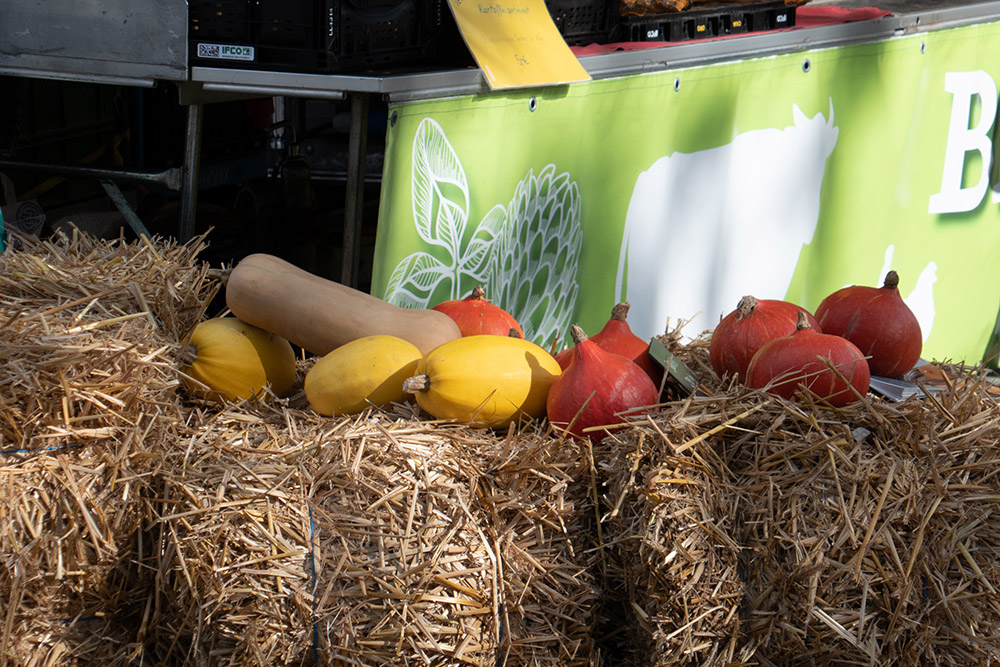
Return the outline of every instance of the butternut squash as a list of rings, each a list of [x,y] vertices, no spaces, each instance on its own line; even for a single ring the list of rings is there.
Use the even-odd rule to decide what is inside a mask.
[[[416,374],[406,379],[403,386],[404,391],[415,394],[417,404],[436,419],[455,420],[475,426],[503,427],[517,420],[544,417],[549,389],[561,373],[560,366],[551,354],[537,344],[515,337],[480,334],[465,337],[443,344],[427,355],[417,365]]]
[[[358,413],[370,406],[384,406],[392,402],[402,402],[407,396],[403,391],[403,381],[413,374],[421,357],[419,350],[411,343],[395,336],[375,335],[355,340],[332,351],[319,360],[305,375],[304,390],[310,406],[323,416],[338,416]]]
[[[396,336],[413,343],[423,355],[445,342],[459,338],[462,334],[457,324],[446,314],[427,309],[414,309],[398,307],[371,295],[309,273],[279,258],[265,254],[252,254],[243,259],[232,269],[226,283],[226,302],[231,311],[242,320],[278,335],[318,356],[324,356],[337,347],[366,336],[383,334]]]

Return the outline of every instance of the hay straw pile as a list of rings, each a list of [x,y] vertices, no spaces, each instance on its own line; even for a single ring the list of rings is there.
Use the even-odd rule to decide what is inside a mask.
[[[186,661],[234,665],[297,665],[318,658],[322,664],[497,664],[497,654],[508,655],[511,665],[589,665],[594,651],[590,635],[597,599],[574,518],[589,506],[578,496],[579,453],[553,446],[546,440],[509,441],[463,427],[427,426],[407,414],[373,413],[334,422],[302,410],[227,411],[203,426],[196,438],[167,465],[165,499],[170,510],[161,517],[168,536],[164,551],[171,568],[167,578],[181,584],[172,595],[172,611],[162,622],[190,646]]]
[[[288,438],[281,437],[266,417],[250,420],[230,411],[205,426],[165,477],[170,513],[161,517],[169,534],[171,577],[181,583],[171,601],[174,607],[164,622],[192,639],[192,648],[202,662],[213,656],[220,664],[243,665],[301,664],[314,651],[323,654],[323,662],[365,660],[390,662],[398,649],[412,655],[449,655],[476,664],[496,646],[491,615],[493,604],[483,593],[496,589],[497,572],[489,548],[472,515],[473,492],[440,438],[430,440],[404,422],[384,423],[378,417],[324,426],[320,419],[288,411]]]
[[[757,652],[778,665],[796,661],[844,664],[988,664],[1000,658],[1000,517],[997,513],[1000,433],[998,406],[985,381],[973,383],[926,399],[897,405],[877,402],[822,419],[787,405],[753,427],[766,435],[731,453],[739,473],[741,527],[737,535],[745,550],[750,637],[761,646]]]
[[[150,519],[146,502],[161,461],[160,450],[183,420],[176,398],[177,376],[169,356],[175,340],[199,318],[212,293],[204,267],[194,261],[199,246],[184,248],[164,246],[109,247],[79,236],[61,242],[24,244],[25,252],[6,252],[0,264],[0,594],[0,664],[125,664],[140,638],[147,595],[139,584],[153,555],[141,532]]]
[[[704,393],[665,404],[594,447],[552,438],[544,423],[508,434],[425,421],[411,404],[332,421],[312,413],[301,393],[222,407],[181,393],[175,363],[179,340],[210,310],[220,284],[197,256],[202,240],[185,247],[161,241],[99,242],[76,235],[23,246],[0,257],[0,560],[0,665],[387,665],[562,666],[991,664],[1000,661],[1000,427],[995,389],[982,369],[945,366],[952,381],[939,393],[894,404],[872,397],[841,410],[788,402],[720,383],[708,369],[706,339],[685,346],[669,335],[663,341],[704,379]]]
[[[606,439],[594,452],[604,480],[604,538],[609,556],[605,587],[608,608],[631,619],[628,629],[618,637],[625,665],[713,665],[752,664],[743,626],[744,604],[744,576],[741,547],[734,535],[738,519],[734,514],[732,476],[723,455],[712,446],[720,425],[739,415],[742,407],[729,396],[709,402],[694,400],[672,405],[664,413],[635,424],[628,432]]]
[[[0,665],[290,665],[294,664],[591,665],[598,659],[592,634],[599,594],[589,561],[596,556],[585,524],[594,520],[590,465],[573,443],[555,443],[542,431],[503,434],[419,421],[412,405],[341,420],[323,419],[308,409],[302,395],[222,407],[191,399],[179,390],[175,359],[179,341],[206,312],[220,285],[196,258],[201,243],[185,247],[159,241],[104,243],[76,235],[23,246],[0,257],[0,493],[0,599],[12,601],[0,611]]]
[[[1000,425],[995,389],[982,370],[947,366],[950,375],[961,380],[928,397],[892,403],[874,397],[840,410],[764,398],[758,393],[719,385],[706,388],[712,394],[675,402],[613,442],[608,438],[596,454],[606,481],[602,509],[613,574],[627,586],[633,636],[649,639],[629,664],[686,665],[760,664],[771,665],[993,664],[1000,658],[1000,519],[997,515]],[[685,353],[701,357],[705,345],[697,342]],[[695,357],[688,365],[705,365]]]

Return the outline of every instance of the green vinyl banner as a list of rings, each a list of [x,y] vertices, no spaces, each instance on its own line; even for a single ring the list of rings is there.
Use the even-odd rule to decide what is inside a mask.
[[[628,323],[644,339],[683,325],[682,333],[692,338],[713,327],[744,295],[789,300],[813,312],[825,295],[848,284],[880,285],[890,268],[900,274],[899,290],[919,319],[924,339],[923,358],[973,362],[981,361],[1000,306],[1000,282],[993,273],[1000,248],[1000,189],[991,170],[1000,66],[1000,23],[987,23],[852,45],[551,87],[392,104],[371,292],[397,305],[424,307],[468,295],[477,285],[521,323],[529,339],[563,348],[572,322],[596,334],[618,301],[630,302]]]

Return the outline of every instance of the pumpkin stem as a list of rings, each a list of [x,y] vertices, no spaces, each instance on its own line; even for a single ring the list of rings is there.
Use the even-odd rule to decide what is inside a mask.
[[[477,285],[472,292],[469,298],[473,300],[478,299],[485,299],[485,288],[481,285]]]
[[[573,324],[570,328],[571,337],[575,343],[579,343],[588,340],[588,336],[586,335],[584,331],[579,325]]]
[[[898,285],[899,280],[899,276],[895,270],[890,270],[886,275],[884,283],[884,287],[888,289],[896,289]]]
[[[408,393],[412,394],[429,391],[430,385],[430,380],[428,374],[422,374],[404,379],[403,388],[404,393]]]
[[[231,266],[227,268],[219,269],[208,269],[207,274],[208,277],[220,281],[224,287],[227,284],[233,269]]]
[[[797,330],[813,330],[808,321],[808,318],[805,312],[801,310],[798,311],[797,326]]]
[[[737,306],[737,320],[741,320],[751,314],[755,309],[758,303],[756,298],[750,295],[742,297]]]
[[[612,310],[611,319],[618,321],[625,321],[631,305],[627,302],[622,302],[615,305]]]
[[[193,365],[198,358],[198,350],[196,345],[189,343],[185,343],[180,346],[177,357],[178,363],[183,367],[187,367]]]

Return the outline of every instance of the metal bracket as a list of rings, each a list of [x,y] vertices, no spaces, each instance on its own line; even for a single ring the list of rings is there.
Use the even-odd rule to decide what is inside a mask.
[[[124,217],[126,221],[137,236],[144,238],[150,238],[150,233],[117,186],[114,182],[106,180],[101,180],[101,185]]]

